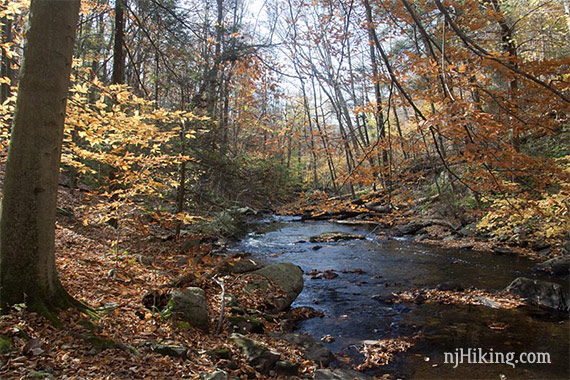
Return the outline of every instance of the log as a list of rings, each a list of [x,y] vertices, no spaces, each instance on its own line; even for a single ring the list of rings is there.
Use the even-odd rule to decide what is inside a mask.
[[[420,198],[416,200],[415,200],[414,204],[417,206],[427,202],[431,202],[438,199],[439,198],[439,194],[437,194],[432,196]]]
[[[350,201],[351,204],[356,205],[362,205],[366,202],[361,198],[355,198]]]
[[[341,220],[350,218],[355,217],[364,213],[364,211],[342,210],[337,212],[326,212],[322,214],[317,215],[309,214],[304,214],[301,219],[304,220],[323,220],[334,219]]]

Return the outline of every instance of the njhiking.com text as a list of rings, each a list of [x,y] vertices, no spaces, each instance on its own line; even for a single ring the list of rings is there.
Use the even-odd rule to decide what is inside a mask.
[[[492,349],[484,350],[481,348],[458,348],[453,352],[444,352],[444,364],[453,364],[455,369],[461,364],[505,364],[515,368],[517,364],[551,364],[551,358],[549,352],[524,352],[520,353],[510,352],[496,352]]]

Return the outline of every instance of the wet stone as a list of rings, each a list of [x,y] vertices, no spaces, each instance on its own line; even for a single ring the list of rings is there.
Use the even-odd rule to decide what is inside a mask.
[[[333,242],[351,240],[364,240],[366,236],[358,234],[353,234],[338,232],[327,232],[310,238],[310,241],[314,243],[320,243]]]

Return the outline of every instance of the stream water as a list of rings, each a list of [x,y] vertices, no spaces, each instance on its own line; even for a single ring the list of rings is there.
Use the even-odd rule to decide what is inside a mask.
[[[310,306],[323,311],[326,317],[306,320],[298,325],[297,331],[310,333],[317,339],[325,335],[331,335],[335,341],[324,344],[334,352],[350,357],[355,363],[362,359],[358,353],[363,341],[412,336],[420,332],[424,335],[413,348],[397,356],[391,364],[368,371],[373,375],[390,373],[400,378],[429,379],[569,379],[570,334],[568,317],[530,308],[507,310],[478,306],[458,306],[433,303],[415,304],[394,304],[382,301],[392,293],[418,287],[434,287],[443,282],[454,281],[466,288],[473,287],[490,290],[503,290],[513,279],[522,276],[553,280],[534,276],[529,269],[535,264],[528,259],[510,256],[499,256],[475,251],[442,249],[405,241],[381,240],[364,227],[355,227],[320,221],[302,222],[290,217],[272,217],[262,221],[235,249],[252,253],[253,257],[266,263],[292,262],[300,266],[305,274],[305,287],[292,307]],[[444,364],[444,352],[454,352],[461,347],[466,353],[468,348],[505,353],[514,352],[516,360],[521,352],[548,352],[551,364],[468,364],[466,359],[460,365]],[[331,243],[310,243],[310,237],[325,232],[345,232],[367,235],[367,240],[354,240]],[[333,279],[312,279],[306,274],[314,269],[321,271],[331,269],[340,275]],[[493,321],[504,324],[505,329],[499,330],[488,328]],[[556,280],[568,287],[568,280]],[[364,273],[349,273],[359,268]]]

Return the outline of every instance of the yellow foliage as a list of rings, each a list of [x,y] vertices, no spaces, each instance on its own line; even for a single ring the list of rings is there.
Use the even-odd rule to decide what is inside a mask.
[[[21,14],[24,10],[28,8],[31,0],[11,0],[2,4],[2,8],[0,10],[0,18],[5,18],[9,20],[13,20],[15,16]]]
[[[489,212],[485,215],[477,225],[478,229],[485,231],[495,236],[512,236],[523,230],[527,231],[527,236],[531,238],[538,239],[544,238],[549,239],[555,239],[560,238],[570,230],[570,205],[569,198],[570,192],[566,189],[551,195],[545,195],[543,199],[537,200],[528,200],[520,198],[504,198],[494,200]]]
[[[173,173],[177,172],[176,166],[193,158],[181,154],[175,146],[180,137],[180,131],[184,131],[184,138],[194,138],[194,131],[187,126],[191,120],[199,119],[192,114],[182,111],[172,111],[156,107],[154,103],[134,95],[127,86],[121,85],[103,86],[100,81],[84,82],[75,83],[72,89],[73,96],[69,99],[65,133],[65,143],[62,159],[63,164],[74,167],[80,174],[95,174],[93,162],[106,165],[113,174],[108,181],[109,190],[103,196],[115,202],[100,203],[96,207],[96,212],[90,212],[92,222],[102,222],[113,216],[120,217],[119,213],[127,207],[129,215],[133,215],[133,210],[139,207],[140,202],[135,202],[142,196],[158,199],[163,198],[163,192],[178,187],[177,178],[173,178]],[[186,214],[181,220],[188,222],[194,220]]]
[[[192,120],[204,120],[187,111],[172,111],[156,107],[154,103],[134,95],[127,86],[121,85],[104,86],[99,80],[89,81],[82,80],[80,75],[74,75],[68,101],[62,158],[62,165],[73,168],[77,176],[93,176],[98,174],[99,184],[114,190],[106,192],[102,197],[117,201],[121,205],[134,204],[142,196],[153,198],[161,198],[168,189],[175,189],[178,185],[177,166],[184,162],[193,161],[191,157],[181,154],[179,147],[181,135],[186,139],[195,138],[195,132],[190,126]],[[16,96],[12,96],[0,106],[0,141],[6,148],[9,137]],[[104,221],[120,208],[111,201],[98,204],[95,211],[91,210],[85,213],[91,215],[90,221]],[[179,218],[185,222],[194,220],[188,215],[184,215]],[[105,183],[106,174],[101,171],[114,173]]]

